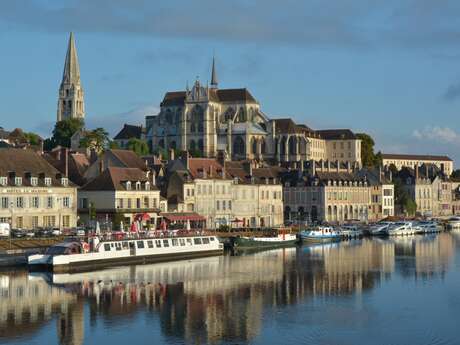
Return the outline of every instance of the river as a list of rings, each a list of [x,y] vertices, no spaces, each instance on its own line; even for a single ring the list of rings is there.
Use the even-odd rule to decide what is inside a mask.
[[[157,344],[421,344],[460,344],[460,233],[442,233],[438,235],[405,237],[396,239],[364,239],[331,244],[313,245],[224,256],[156,264],[129,266],[75,274],[30,273],[25,270],[0,272],[0,344],[108,344],[112,345]]]

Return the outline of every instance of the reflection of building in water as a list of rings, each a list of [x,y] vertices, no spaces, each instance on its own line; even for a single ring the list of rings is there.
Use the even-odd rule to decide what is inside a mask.
[[[84,336],[84,310],[82,302],[77,304],[70,305],[66,305],[66,308],[61,308],[61,311],[57,320],[57,334],[59,341],[60,345],[76,345],[83,344]]]
[[[401,272],[404,276],[412,276],[424,278],[432,277],[438,275],[443,276],[446,271],[450,261],[454,255],[455,245],[451,234],[446,233],[442,233],[437,235],[417,236],[394,239],[396,255],[398,255],[400,263],[398,266]]]
[[[71,308],[76,302],[76,296],[62,289],[51,286],[41,279],[37,279],[25,272],[17,272],[13,273],[0,273],[0,341],[2,337],[27,337],[38,331],[39,327],[52,318],[53,314],[58,314]],[[72,340],[72,344],[80,344],[77,339],[82,339],[82,337],[78,337]]]

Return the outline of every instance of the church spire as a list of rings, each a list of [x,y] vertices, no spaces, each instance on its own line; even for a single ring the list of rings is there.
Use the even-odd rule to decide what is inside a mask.
[[[81,85],[80,72],[75,42],[73,33],[71,32],[69,38],[62,80],[59,91],[57,115],[57,121],[61,121],[70,118],[77,118],[84,119],[85,114],[84,93]]]
[[[73,32],[70,33],[70,34],[66,56],[62,83],[71,83],[80,84],[80,72],[77,53]]]
[[[218,86],[218,82],[216,70],[215,65],[215,57],[213,56],[212,66],[211,79],[211,88],[217,88]]]

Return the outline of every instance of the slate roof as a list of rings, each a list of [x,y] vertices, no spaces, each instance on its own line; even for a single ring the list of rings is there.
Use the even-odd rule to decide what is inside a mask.
[[[317,130],[316,133],[320,135],[321,138],[328,140],[334,140],[353,139],[357,139],[357,136],[349,129],[328,129],[326,130]]]
[[[279,119],[274,119],[275,124],[275,128],[276,134],[287,134],[304,133],[311,134],[315,132],[312,129],[305,125],[297,125],[292,119],[288,118],[283,118]]]
[[[59,176],[65,177],[45,159],[34,151],[30,150],[11,148],[0,148],[0,176],[4,177],[8,177],[10,172],[14,172],[16,177],[23,177],[22,185],[26,186],[30,186],[30,182],[26,177],[26,173],[30,173],[32,177],[37,177],[39,178],[37,186],[41,187],[45,186],[44,181],[40,176],[48,177],[52,179],[52,186],[62,187]],[[15,183],[9,180],[9,186]],[[69,187],[74,185],[70,182],[69,182]]]
[[[135,138],[140,139],[142,135],[142,126],[124,124],[123,128],[121,130],[114,138],[114,140],[119,140],[123,139],[124,140],[128,140],[132,138]]]
[[[89,182],[82,187],[81,190],[88,191],[105,191],[126,190],[124,182],[131,181],[132,185],[132,191],[135,191],[135,183],[139,181],[139,182],[144,183],[148,181],[148,179],[145,172],[139,169],[135,168],[128,168],[110,167],[105,169],[103,173],[99,175]],[[157,190],[156,186],[151,185],[149,190]]]
[[[240,101],[245,102],[257,102],[250,92],[245,88],[238,88],[236,89],[209,89],[209,98],[212,100],[222,102],[236,102]],[[166,106],[183,105],[185,101],[186,95],[186,91],[175,91],[173,92],[167,92],[164,97],[162,103],[161,101],[161,106]]]
[[[452,159],[447,156],[437,155],[425,155],[405,154],[382,154],[382,159],[404,160],[423,160],[444,161],[452,161]]]

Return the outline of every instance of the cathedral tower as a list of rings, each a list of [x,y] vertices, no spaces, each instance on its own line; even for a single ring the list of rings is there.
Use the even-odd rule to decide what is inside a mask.
[[[85,113],[84,98],[84,94],[80,78],[80,72],[76,48],[73,33],[70,33],[62,81],[60,85],[57,112],[57,121],[61,121],[70,118],[79,118],[84,119]]]

